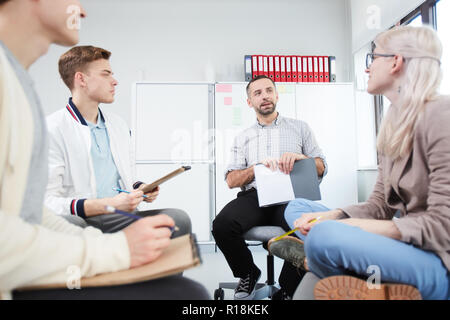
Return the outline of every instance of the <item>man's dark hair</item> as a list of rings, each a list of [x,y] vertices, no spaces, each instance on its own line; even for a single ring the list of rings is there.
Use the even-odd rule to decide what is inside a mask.
[[[11,0],[0,0],[0,6],[9,1]]]
[[[266,79],[270,80],[273,84],[276,89],[276,87],[275,82],[269,77],[265,75],[260,75],[256,77],[251,80],[248,84],[246,88],[247,94],[248,95],[249,95],[249,91],[250,85],[254,82],[258,80],[265,79]]]

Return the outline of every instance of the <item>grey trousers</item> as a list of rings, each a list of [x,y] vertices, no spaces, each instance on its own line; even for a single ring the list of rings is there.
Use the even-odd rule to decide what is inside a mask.
[[[314,300],[314,290],[315,286],[321,279],[311,272],[307,272],[300,283],[295,292],[292,299],[295,300]]]
[[[70,222],[82,227],[86,227],[88,225],[98,228],[104,233],[113,233],[121,230],[137,220],[129,217],[113,213],[115,214],[107,214],[90,217],[85,220],[78,217],[70,216],[64,217]],[[160,209],[144,211],[138,211],[133,214],[143,217],[152,216],[160,214],[165,214],[174,219],[176,226],[180,229],[172,234],[172,239],[182,235],[191,233],[192,231],[191,221],[187,213],[179,209],[168,208],[166,209]]]

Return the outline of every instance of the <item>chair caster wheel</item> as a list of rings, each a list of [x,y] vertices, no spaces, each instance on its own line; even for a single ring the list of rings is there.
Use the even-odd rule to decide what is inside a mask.
[[[214,300],[224,300],[224,290],[220,288],[214,291]]]

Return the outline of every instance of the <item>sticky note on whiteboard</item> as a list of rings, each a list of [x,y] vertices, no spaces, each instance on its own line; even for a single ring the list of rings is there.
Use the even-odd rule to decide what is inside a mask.
[[[242,108],[238,107],[234,107],[236,108],[233,108],[233,112],[232,125],[235,126],[241,126],[242,124]]]
[[[285,93],[286,93],[290,94],[295,93],[295,86],[291,85],[287,85],[283,86],[285,87]]]
[[[231,106],[232,104],[232,97],[225,97],[224,100],[224,105],[227,106]]]
[[[232,93],[232,85],[230,84],[216,84],[216,92],[228,93]]]

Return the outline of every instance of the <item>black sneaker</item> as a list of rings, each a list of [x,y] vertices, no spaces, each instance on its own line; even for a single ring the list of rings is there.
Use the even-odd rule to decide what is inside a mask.
[[[261,276],[261,272],[258,268],[257,270],[250,274],[245,278],[241,278],[235,290],[234,299],[237,300],[252,300],[255,295],[255,291],[256,285]]]

